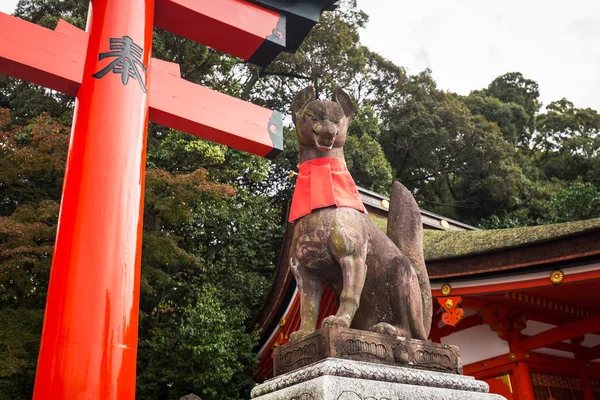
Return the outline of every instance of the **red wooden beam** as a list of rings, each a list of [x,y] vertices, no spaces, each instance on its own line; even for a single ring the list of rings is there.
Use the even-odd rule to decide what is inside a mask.
[[[31,82],[72,96],[76,95],[82,80],[84,62],[87,46],[87,40],[83,41],[71,36],[56,32],[7,14],[0,12],[0,69],[0,73]]]
[[[278,13],[241,0],[156,0],[155,26],[197,42],[205,44],[215,49],[266,67],[281,51],[285,50],[285,16]]]
[[[504,306],[500,306],[492,301],[486,301],[471,297],[463,297],[462,305],[464,309],[481,310],[487,306],[497,308],[501,308],[525,315],[527,319],[546,323],[554,325],[564,325],[568,320],[561,318],[542,315],[531,312],[531,310],[524,308]]]
[[[515,357],[511,360],[510,353],[494,357],[484,360],[475,362],[464,366],[463,369],[463,373],[466,375],[473,375],[485,371],[502,367],[506,370],[512,369],[514,363],[526,359],[525,353],[521,352],[514,352]]]
[[[281,114],[220,93],[180,78],[178,65],[155,59],[151,60],[149,71],[150,120],[157,123],[209,140],[261,156],[272,158],[283,149],[282,122]],[[87,46],[88,34],[62,21],[57,27],[57,32],[0,12],[0,26],[9,27],[0,34],[0,73],[35,83],[71,95],[76,95],[83,76],[83,63]]]
[[[273,157],[283,148],[282,124],[281,114],[212,90],[177,77],[155,63],[154,58],[150,67],[150,120],[159,124],[198,136],[205,139],[265,157]]]
[[[507,364],[509,365],[501,366],[497,367],[480,371],[475,371],[469,374],[465,373],[463,374],[466,375],[472,376],[478,380],[486,380],[499,377],[499,376],[513,373],[516,364]]]
[[[570,352],[577,354],[577,352],[581,351],[582,349],[585,350],[585,348],[572,343],[565,343],[562,341],[550,344],[544,347],[551,349],[563,351]],[[534,337],[531,335],[525,335],[521,334],[520,341],[522,341]]]
[[[519,348],[524,351],[528,351],[543,347],[547,347],[548,345],[596,331],[600,328],[600,316],[596,316],[590,318],[556,327],[526,339],[520,342]]]
[[[593,377],[596,379],[600,378],[600,364],[587,361],[567,358],[534,352],[530,352],[528,361],[532,370],[547,373],[555,373],[561,375],[588,375]]]

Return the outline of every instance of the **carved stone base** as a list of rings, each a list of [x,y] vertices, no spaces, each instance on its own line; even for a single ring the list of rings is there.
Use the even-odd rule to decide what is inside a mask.
[[[292,342],[274,349],[274,375],[277,376],[330,357],[388,365],[404,366],[409,367],[456,374],[462,374],[462,365],[460,360],[458,347],[364,331],[346,328],[334,327],[330,326],[319,330],[299,341]]]
[[[507,400],[501,396],[488,393],[489,388],[486,383],[467,376],[362,362],[329,358],[272,379],[254,388],[251,395],[255,400]]]

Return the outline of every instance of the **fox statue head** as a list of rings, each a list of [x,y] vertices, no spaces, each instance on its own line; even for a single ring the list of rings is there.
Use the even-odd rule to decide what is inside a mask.
[[[292,103],[292,115],[296,130],[296,136],[301,148],[318,150],[317,157],[331,156],[328,153],[335,149],[341,150],[345,142],[347,131],[356,110],[351,97],[340,88],[336,87],[333,92],[332,100],[316,100],[314,88],[309,86],[298,93]]]

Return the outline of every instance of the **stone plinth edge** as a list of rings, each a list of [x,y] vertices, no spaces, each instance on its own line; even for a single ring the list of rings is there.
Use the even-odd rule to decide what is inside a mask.
[[[255,387],[252,391],[252,398],[256,398],[300,384],[321,377],[337,377],[350,378],[357,380],[372,381],[379,383],[383,382],[434,388],[440,388],[458,390],[464,392],[488,393],[489,387],[486,382],[476,380],[472,377],[433,371],[420,370],[412,368],[385,365],[334,358],[329,358],[279,376],[265,382]]]

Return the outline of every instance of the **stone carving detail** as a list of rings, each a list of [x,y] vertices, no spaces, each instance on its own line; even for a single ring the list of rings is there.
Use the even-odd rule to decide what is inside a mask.
[[[347,339],[344,343],[343,347],[346,354],[368,353],[376,357],[383,359],[387,356],[387,349],[383,344],[379,343],[364,341],[357,339]]]
[[[382,398],[378,399],[373,397],[367,397],[363,398],[357,393],[353,391],[345,391],[340,394],[336,400],[391,400],[387,398]]]
[[[434,365],[439,364],[445,367],[451,367],[451,363],[450,358],[447,354],[442,354],[426,350],[417,350],[415,353],[415,359],[419,364],[426,365]]]
[[[328,326],[317,331],[301,340],[288,343],[274,349],[274,370],[275,376],[286,373],[326,358],[331,357],[382,364],[403,366],[458,374],[462,373],[462,368],[457,347],[393,336],[339,327]]]
[[[405,344],[401,344],[395,347],[394,354],[395,361],[399,364],[411,365],[443,371],[451,371],[454,369],[460,369],[460,366],[456,365],[458,357],[452,357],[453,355],[451,351],[436,351],[437,349],[420,348],[416,350]]]
[[[298,363],[304,360],[311,360],[316,357],[317,351],[317,343],[312,342],[286,353],[284,357],[284,363],[286,367],[292,367]]]
[[[369,363],[344,359],[328,358],[321,361],[285,374],[275,378],[255,387],[252,391],[252,398],[254,398],[304,382],[323,376],[334,376],[350,378],[365,379],[386,382],[451,389],[474,392],[487,393],[489,388],[486,382],[476,380],[472,377],[425,370]]]

